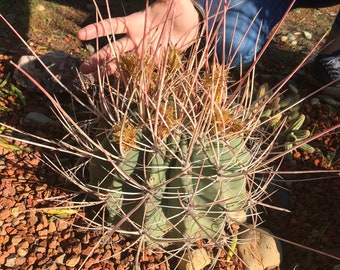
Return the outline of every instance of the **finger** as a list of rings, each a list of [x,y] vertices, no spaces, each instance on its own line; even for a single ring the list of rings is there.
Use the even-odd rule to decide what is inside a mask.
[[[111,44],[107,45],[93,55],[86,61],[80,66],[80,71],[85,74],[91,73],[97,71],[97,67],[100,66],[106,65],[108,63],[112,61],[112,59],[116,58],[120,55],[126,52],[134,50],[135,47],[133,43],[130,38],[124,37]]]
[[[114,74],[117,70],[118,65],[116,59],[113,59],[112,61],[108,63],[105,67],[102,67],[94,72],[92,74],[95,79],[96,80],[97,80],[103,77],[104,74],[110,75]]]
[[[96,37],[100,37],[112,34],[119,34],[126,33],[127,29],[126,27],[127,23],[127,17],[118,17],[116,18],[108,19],[95,23],[89,25],[83,28],[78,31],[78,38],[81,40],[90,40],[96,38]]]
[[[115,73],[117,69],[118,65],[116,59],[113,60],[106,65],[106,73],[109,75],[111,75]]]

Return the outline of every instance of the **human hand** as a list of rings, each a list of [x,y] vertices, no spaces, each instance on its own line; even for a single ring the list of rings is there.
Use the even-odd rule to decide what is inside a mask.
[[[107,45],[97,52],[81,65],[80,69],[84,74],[96,72],[98,66],[105,66],[107,74],[113,74],[117,68],[117,64],[116,60],[123,53],[134,51],[140,57],[146,52],[150,53],[157,60],[164,49],[170,46],[183,50],[187,48],[196,40],[199,30],[199,15],[194,6],[191,0],[158,0],[143,11],[134,13],[125,17],[120,17],[104,20],[87,26],[81,29],[78,33],[79,40],[90,40],[95,38],[113,34],[125,34],[124,37],[112,43]]]

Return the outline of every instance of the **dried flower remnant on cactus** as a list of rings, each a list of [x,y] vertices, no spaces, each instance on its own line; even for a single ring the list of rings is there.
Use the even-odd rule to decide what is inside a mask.
[[[163,139],[170,135],[170,132],[177,126],[181,123],[181,119],[177,116],[175,104],[174,106],[173,102],[169,102],[167,103],[161,103],[159,111],[159,115],[164,119],[157,119],[159,120],[158,127],[158,135],[160,139]],[[153,120],[156,121],[156,119]]]
[[[162,59],[157,65],[153,62],[153,58],[146,54],[144,55],[143,59],[139,59],[135,53],[129,53],[125,54],[120,57],[119,62],[121,74],[118,72],[114,74],[119,78],[123,77],[127,82],[131,86],[135,87],[142,84],[148,88],[148,93],[158,89],[157,88],[160,78],[164,79],[166,82],[172,80],[176,76],[182,76],[178,72],[183,66],[182,57],[184,56],[178,50],[174,49],[170,49],[168,53],[167,57],[161,58]],[[165,70],[162,70],[165,65]]]
[[[245,125],[246,124],[239,120],[234,116],[232,114],[229,110],[225,109],[220,110],[216,109],[215,108],[214,117],[214,118],[216,133],[220,133],[223,132],[227,134],[240,132],[244,129]]]
[[[216,104],[216,105],[220,107],[227,97],[227,92],[228,88],[226,82],[228,78],[228,72],[220,65],[214,64],[210,69],[210,71],[204,73],[201,80],[203,87],[209,90],[212,94],[214,98],[213,99]]]
[[[117,143],[121,142],[122,143],[122,147],[124,151],[128,151],[136,147],[136,135],[139,129],[138,127],[134,127],[131,123],[130,123],[126,121],[116,124],[113,128],[112,139],[112,142]]]

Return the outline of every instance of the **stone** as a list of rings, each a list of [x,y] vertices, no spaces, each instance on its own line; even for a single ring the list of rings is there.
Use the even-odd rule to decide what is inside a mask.
[[[27,249],[29,248],[29,243],[26,241],[24,241],[18,244],[18,248]]]
[[[29,254],[27,258],[28,265],[32,265],[36,262],[37,258],[35,254]]]
[[[6,260],[10,254],[6,251],[2,251],[4,252],[0,252],[0,265],[1,265],[5,264]]]
[[[45,11],[45,7],[42,5],[40,4],[36,6],[35,9],[35,10],[40,12]]]
[[[285,35],[284,35],[280,37],[280,40],[283,42],[287,42],[288,41],[288,37]]]
[[[35,212],[34,211],[30,211],[28,215],[29,219],[28,217],[28,222],[30,226],[34,226],[38,221],[38,217],[37,217]]]
[[[56,220],[56,223],[55,223],[57,231],[60,232],[68,228],[69,225],[68,224],[65,220],[61,219]]]
[[[294,34],[290,33],[288,33],[287,36],[289,42],[295,41],[296,40],[296,36]]]
[[[25,55],[20,58],[17,65],[29,74],[49,93],[60,93],[64,92],[64,87],[57,81],[59,81],[68,89],[74,88],[74,79],[78,78],[77,69],[80,63],[79,61],[62,51],[52,52],[38,56],[41,61],[40,62],[35,55]],[[17,68],[14,72],[13,77],[19,85],[35,92],[40,92],[41,90]],[[41,62],[48,68],[51,72],[48,72]],[[54,74],[53,77],[50,73]]]
[[[3,220],[7,219],[11,214],[11,209],[7,208],[8,209],[2,209],[4,210],[0,211],[0,219]]]
[[[238,253],[245,265],[245,270],[264,270],[279,269],[282,257],[282,251],[280,242],[274,238],[271,232],[267,230],[259,228],[248,230],[240,234],[238,241],[240,244],[236,247],[238,247]]]
[[[55,259],[55,262],[60,265],[63,265],[64,264],[64,260],[66,255],[65,253],[63,254],[62,254]]]
[[[25,257],[28,253],[28,249],[22,248],[18,248],[17,253],[19,257]]]
[[[75,255],[71,256],[68,260],[67,258],[65,265],[66,263],[66,266],[70,267],[74,267],[78,264],[80,260],[80,256],[78,255]]]
[[[17,257],[15,263],[16,266],[20,266],[26,263],[26,258],[24,257]]]
[[[202,248],[198,248],[200,249],[192,250],[190,254],[186,253],[183,257],[179,264],[178,269],[181,270],[200,270],[205,269],[203,268],[211,263],[211,261],[210,256],[206,250]]]
[[[311,33],[307,31],[303,31],[303,34],[305,38],[309,40],[312,39],[312,33]]]
[[[46,252],[46,247],[37,246],[36,248],[35,246],[35,252],[37,253],[41,253],[45,254]]]
[[[16,265],[16,261],[17,257],[15,254],[11,254],[11,255],[7,257],[5,264],[5,266],[11,268],[15,266]]]
[[[17,235],[16,235],[12,237],[11,241],[14,246],[18,245],[23,239],[21,236]]]
[[[29,112],[24,119],[27,122],[31,124],[33,124],[39,127],[41,127],[46,124],[51,123],[52,121],[49,117],[45,116],[45,115],[38,112]]]
[[[56,226],[54,221],[50,221],[52,222],[49,222],[48,226],[48,230],[50,235],[54,233],[56,230]]]

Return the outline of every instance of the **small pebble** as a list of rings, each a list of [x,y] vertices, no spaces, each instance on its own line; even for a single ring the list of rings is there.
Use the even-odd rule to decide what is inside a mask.
[[[286,36],[281,36],[280,40],[283,42],[287,42],[288,41],[288,37]]]
[[[18,245],[18,248],[24,249],[28,249],[29,247],[29,243],[26,241],[22,242]]]
[[[19,248],[17,251],[18,256],[21,257],[25,257],[28,253],[28,249],[24,248]]]
[[[43,253],[43,255],[46,251],[46,249],[47,248],[38,246],[36,247],[35,248],[35,253]]]
[[[25,121],[27,121],[29,123],[36,124],[34,125],[41,126],[48,123],[52,122],[52,120],[48,117],[43,114],[42,114],[38,112],[31,112],[25,117]]]
[[[48,228],[49,234],[53,234],[56,230],[56,226],[54,221],[50,221],[52,222],[49,222]]]
[[[28,265],[32,265],[36,262],[37,258],[35,254],[30,254],[30,256],[29,254],[27,258],[28,264]]]
[[[62,231],[68,228],[68,224],[65,220],[61,219],[59,219],[57,220],[55,226],[56,224],[57,231],[61,232]]]
[[[21,236],[16,235],[12,237],[11,241],[14,246],[18,245],[23,239]]]
[[[40,12],[45,10],[45,7],[42,5],[40,4],[36,6],[35,10]]]
[[[66,266],[70,267],[74,267],[78,264],[80,260],[80,256],[76,255],[71,256],[68,260],[67,258],[66,265]]]
[[[26,258],[22,257],[17,257],[15,263],[16,266],[20,266],[26,263]]]
[[[309,40],[312,39],[312,33],[311,33],[307,31],[303,31],[303,34],[305,38]]]
[[[7,267],[14,267],[16,264],[17,255],[13,254],[11,254],[11,255],[7,257],[5,265]]]
[[[291,42],[296,40],[296,36],[294,34],[290,33],[287,34],[288,41],[290,41]]]
[[[288,88],[295,94],[299,94],[299,90],[297,86],[297,83],[295,81],[291,80],[288,82]]]
[[[55,261],[56,263],[61,265],[64,264],[64,260],[66,255],[65,253],[61,255],[56,258]]]
[[[320,100],[317,98],[313,98],[310,100],[310,104],[314,106],[315,105],[320,105]]]

